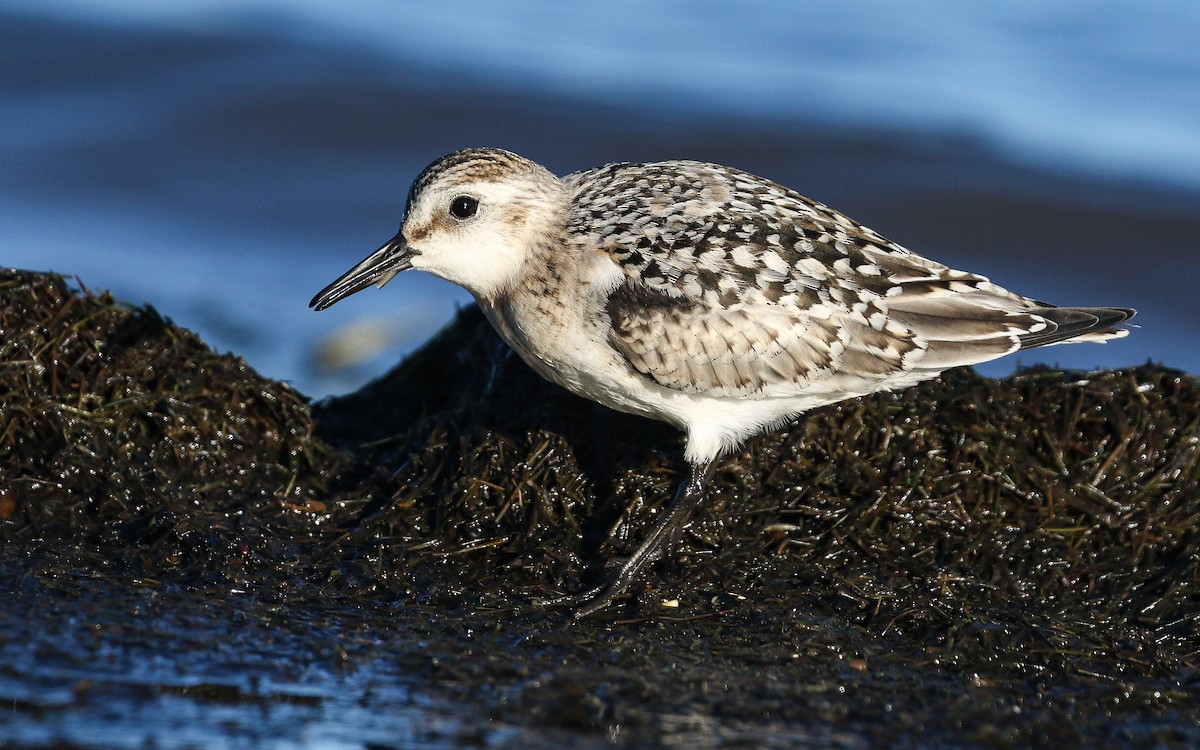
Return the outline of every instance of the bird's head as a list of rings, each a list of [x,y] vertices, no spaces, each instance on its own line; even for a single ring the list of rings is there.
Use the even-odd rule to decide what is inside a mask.
[[[309,304],[319,311],[373,284],[381,287],[399,273],[410,268],[428,272],[462,286],[479,299],[493,300],[509,289],[522,272],[533,251],[559,227],[568,191],[557,177],[534,162],[502,149],[485,148],[456,151],[430,164],[412,184],[401,228],[398,234],[316,295]]]

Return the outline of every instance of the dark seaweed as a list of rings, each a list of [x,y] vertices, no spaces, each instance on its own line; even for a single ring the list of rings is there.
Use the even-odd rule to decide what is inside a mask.
[[[54,276],[10,271],[0,274],[0,535],[0,583],[13,604],[1,616],[0,654],[51,647],[76,655],[96,647],[63,635],[64,607],[100,623],[111,647],[154,643],[187,670],[205,671],[205,637],[166,628],[151,633],[123,623],[131,597],[173,601],[171,612],[196,612],[216,639],[229,637],[232,617],[258,642],[292,632],[279,662],[297,665],[328,657],[350,670],[392,669],[376,679],[472,708],[445,740],[521,746],[577,743],[1016,747],[1112,743],[1148,748],[1200,744],[1198,506],[1200,499],[1200,389],[1194,377],[1156,365],[1094,373],[1030,370],[998,382],[961,369],[906,392],[859,399],[814,412],[789,431],[751,441],[716,472],[714,495],[673,552],[615,606],[580,622],[531,600],[597,581],[606,559],[630,551],[667,502],[683,472],[678,435],[661,425],[611,412],[541,381],[502,345],[474,308],[385,377],[354,394],[314,405],[286,385],[262,378],[235,356],[216,353],[149,307],[130,307]],[[155,694],[254,707],[301,697],[222,686],[154,684]],[[45,721],[46,702],[0,694],[15,723]],[[92,701],[138,701],[97,676],[81,689]],[[6,681],[33,678],[11,666]]]

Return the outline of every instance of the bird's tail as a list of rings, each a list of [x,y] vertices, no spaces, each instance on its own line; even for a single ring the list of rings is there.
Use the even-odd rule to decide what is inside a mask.
[[[1045,329],[1019,336],[1020,349],[1064,343],[1089,342],[1103,342],[1128,335],[1130,328],[1118,325],[1133,317],[1137,311],[1127,308],[1079,307],[1060,307],[1043,303],[1028,312],[1044,319],[1051,325]]]

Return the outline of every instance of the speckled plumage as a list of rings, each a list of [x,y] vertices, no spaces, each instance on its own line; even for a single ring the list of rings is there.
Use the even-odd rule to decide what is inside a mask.
[[[986,361],[1023,347],[1023,337],[1042,335],[1057,341],[1083,333],[1073,329],[1055,337],[1061,313],[1029,314],[1048,307],[1000,289],[981,276],[957,271],[917,256],[845,216],[786,188],[737,170],[699,162],[679,161],[654,164],[617,164],[567,177],[577,187],[566,231],[571,242],[605,250],[621,267],[629,282],[613,291],[606,306],[614,327],[609,340],[639,372],[670,388],[719,396],[767,398],[809,388],[831,394],[856,394],[931,377],[947,367]],[[1104,330],[1104,337],[1123,335],[1124,329]]]
[[[1131,309],[1058,307],[1016,295],[975,274],[959,271],[916,255],[840,213],[780,185],[735,169],[693,161],[610,165],[558,178],[532,161],[500,149],[466,149],[436,160],[413,182],[400,234],[313,298],[318,309],[410,267],[426,270],[468,288],[502,337],[541,375],[579,394],[616,409],[670,422],[687,432],[685,456],[695,469],[660,528],[632,557],[596,609],[625,587],[662,541],[660,531],[681,525],[703,491],[703,471],[723,452],[810,409],[876,391],[907,387],[951,367],[981,363],[1023,348],[1074,341],[1102,341],[1129,333],[1117,325],[1134,314]]]

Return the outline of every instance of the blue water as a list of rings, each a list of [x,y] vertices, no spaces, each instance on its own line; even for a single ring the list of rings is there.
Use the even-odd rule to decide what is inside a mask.
[[[148,301],[219,348],[234,350],[267,375],[291,381],[311,396],[349,390],[391,364],[444,323],[469,297],[448,284],[412,273],[318,315],[305,307],[312,294],[395,231],[408,182],[427,161],[455,147],[489,144],[513,147],[563,172],[616,160],[688,157],[713,159],[767,174],[840,208],[919,251],[984,273],[1020,291],[1066,303],[1130,305],[1142,310],[1134,337],[1103,347],[1056,347],[1021,359],[1080,367],[1125,365],[1151,358],[1200,372],[1200,339],[1188,293],[1199,283],[1200,99],[1200,5],[1180,2],[815,2],[612,2],[574,5],[523,1],[434,3],[277,1],[92,2],[33,0],[0,5],[0,265],[62,271],[134,302]],[[1050,204],[1102,208],[1129,202],[1164,228],[1129,247],[1066,246],[1060,259],[976,255],[969,243],[938,233],[934,222],[973,224],[972,209],[946,222],[947,199],[983,191]],[[363,366],[331,374],[312,364],[314,347],[337,331],[364,321],[383,349]],[[1047,222],[1065,238],[1107,229],[1099,218],[1084,227]],[[923,191],[937,195],[923,224],[908,198]],[[873,152],[915,167],[870,166]],[[822,138],[831,146],[800,157],[797,150]]]

